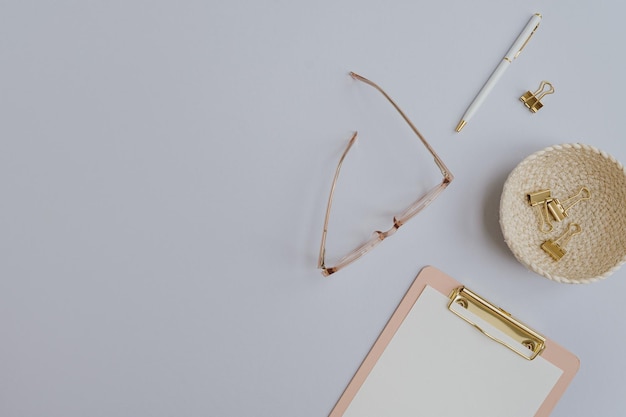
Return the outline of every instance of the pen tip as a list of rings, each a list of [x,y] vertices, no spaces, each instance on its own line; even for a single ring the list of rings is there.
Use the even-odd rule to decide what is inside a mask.
[[[455,130],[456,132],[460,132],[466,124],[466,122],[465,120],[461,120],[458,124]]]

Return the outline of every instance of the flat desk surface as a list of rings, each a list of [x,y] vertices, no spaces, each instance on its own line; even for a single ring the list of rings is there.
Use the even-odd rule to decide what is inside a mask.
[[[536,327],[581,357],[582,368],[552,415],[620,416],[626,408],[624,374],[626,268],[601,282],[583,286],[561,285],[531,273],[515,260],[503,240],[498,221],[499,197],[508,173],[526,156],[549,145],[577,142],[594,145],[626,163],[623,115],[626,80],[624,2],[614,1],[584,3],[463,1],[431,2],[141,2],[12,2],[1,7],[0,208],[0,331],[0,414],[8,416],[325,416],[330,411],[420,268],[432,264]],[[327,280],[315,269],[328,190],[336,163],[353,130],[360,136],[343,167],[328,246],[338,253],[383,227],[431,178],[420,170],[433,160],[419,156],[418,142],[381,96],[347,75],[352,70],[380,84],[399,104],[454,173],[455,180],[434,203],[372,252]],[[534,12],[543,13],[541,27],[461,134],[453,132],[459,118]],[[517,99],[546,79],[557,89],[534,116]]]

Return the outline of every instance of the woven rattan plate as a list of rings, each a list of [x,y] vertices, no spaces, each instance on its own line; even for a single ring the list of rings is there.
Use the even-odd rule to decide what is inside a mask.
[[[505,240],[515,257],[529,269],[547,278],[564,283],[590,283],[607,277],[617,270],[626,260],[626,173],[623,166],[611,156],[591,146],[579,144],[564,144],[546,148],[531,155],[524,160],[513,170],[504,184],[500,205],[500,223]],[[563,201],[576,194],[583,186],[588,188],[591,194],[588,200],[582,201],[568,210],[568,216],[561,222],[552,221],[553,230],[547,234],[539,230],[540,218],[535,207],[530,207],[526,194],[545,189],[551,190],[552,196]],[[540,247],[545,241],[558,239],[573,222],[581,226],[581,233],[572,237],[563,247],[566,252],[559,261],[555,261]]]

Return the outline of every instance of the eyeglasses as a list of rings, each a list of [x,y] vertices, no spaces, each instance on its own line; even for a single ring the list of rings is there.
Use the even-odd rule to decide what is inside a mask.
[[[416,200],[413,204],[399,215],[393,218],[393,226],[385,232],[375,231],[370,239],[342,258],[333,266],[326,266],[325,261],[325,247],[331,208],[336,184],[342,164],[348,152],[356,140],[357,132],[353,134],[337,165],[329,196],[326,212],[318,263],[318,267],[324,276],[329,276],[355,261],[375,247],[386,238],[393,235],[404,224],[427,206],[450,184],[454,177],[430,145],[404,113],[385,91],[375,83],[353,72],[349,72],[352,78],[363,82],[377,89],[385,97],[408,124],[433,157],[435,163],[441,172],[443,178],[442,182],[438,184]]]

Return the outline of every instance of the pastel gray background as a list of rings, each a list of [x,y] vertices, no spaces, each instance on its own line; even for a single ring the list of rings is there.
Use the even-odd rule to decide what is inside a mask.
[[[531,273],[515,260],[504,243],[498,223],[499,196],[507,174],[527,155],[552,144],[571,142],[589,143],[626,162],[623,132],[626,62],[623,55],[625,5],[618,1],[376,1],[258,2],[230,1],[0,1],[0,415],[9,417],[158,416],[327,416],[419,269],[433,264],[531,324],[581,357],[582,368],[552,415],[557,416],[621,416],[626,406],[624,345],[626,341],[626,269],[588,287],[561,285]],[[439,199],[380,247],[334,277],[325,280],[315,268],[327,195],[335,164],[353,130],[361,133],[341,176],[328,249],[336,254],[367,237],[376,228],[389,227],[391,217],[436,176],[415,138],[380,95],[347,75],[351,69],[377,82],[401,105],[457,177]],[[462,133],[452,131],[469,103],[534,11],[544,15],[539,31]],[[544,78],[553,82],[557,91],[534,116],[516,98]]]

